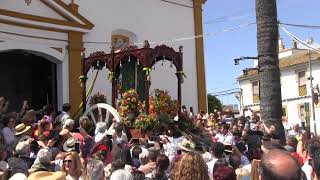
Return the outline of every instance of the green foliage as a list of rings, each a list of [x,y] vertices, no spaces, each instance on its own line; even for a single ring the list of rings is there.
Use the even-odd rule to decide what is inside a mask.
[[[208,94],[207,98],[208,104],[208,111],[209,113],[213,113],[215,109],[216,110],[221,111],[222,109],[222,104],[220,100],[214,96],[209,94]]]

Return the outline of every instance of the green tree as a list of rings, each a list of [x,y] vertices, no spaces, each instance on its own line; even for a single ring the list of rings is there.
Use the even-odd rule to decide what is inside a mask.
[[[208,107],[208,111],[209,113],[213,113],[213,112],[215,109],[219,111],[223,110],[222,109],[222,104],[220,100],[214,96],[209,94],[207,95]]]
[[[278,52],[278,33],[277,13],[276,0],[256,0],[256,12],[257,34],[257,40],[259,63],[260,69],[259,73],[260,83],[260,101],[261,119],[264,120],[265,124],[270,127],[272,124],[275,128],[274,134],[279,136],[283,144],[285,141],[285,134],[284,129],[282,123],[282,108],[281,95],[280,74]]]

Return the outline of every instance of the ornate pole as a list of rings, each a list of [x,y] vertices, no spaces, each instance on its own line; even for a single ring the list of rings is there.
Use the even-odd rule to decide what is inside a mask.
[[[149,73],[145,73],[145,104],[146,112],[147,116],[149,113],[149,84],[150,78],[149,80],[150,76]]]
[[[144,52],[145,53],[146,53],[144,58],[147,60],[146,67],[144,68],[145,74],[145,94],[145,103],[146,113],[148,116],[149,112],[149,95],[150,81],[150,77],[151,67],[149,67],[151,63],[149,63],[153,60],[150,60],[150,45],[146,39],[144,42],[143,48],[145,49]]]
[[[182,105],[182,101],[181,90],[182,78],[182,74],[177,72],[176,75],[177,75],[178,83],[178,100],[180,107]]]
[[[86,110],[86,86],[87,76],[85,68],[85,54],[83,51],[82,56],[82,74],[83,74],[80,78],[81,83],[83,88],[82,91],[82,112],[83,114]]]
[[[182,52],[183,50],[183,46],[179,46],[179,67],[180,65],[179,69],[180,73],[177,73],[178,81],[178,101],[181,108],[182,102],[182,98],[181,89],[182,79],[184,78],[183,75],[184,77],[183,68],[183,56]]]
[[[116,105],[116,84],[114,76],[113,78],[114,74],[112,74],[112,78],[111,76],[112,80],[112,105],[115,109]],[[114,73],[115,69],[114,64],[114,47],[111,47],[112,61],[111,69],[108,70],[112,72],[109,73],[113,73]]]

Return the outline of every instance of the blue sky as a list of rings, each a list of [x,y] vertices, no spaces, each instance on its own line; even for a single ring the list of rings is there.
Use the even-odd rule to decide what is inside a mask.
[[[254,66],[251,60],[243,61],[237,66],[234,65],[233,59],[243,56],[257,56],[256,29],[256,24],[243,28],[218,34],[213,36],[207,36],[204,41],[205,43],[205,58],[206,68],[207,90],[210,93],[226,90],[239,87],[236,81],[236,77],[241,74],[243,69]],[[205,5],[203,14],[204,22],[204,33],[218,32],[229,28],[236,27],[249,23],[255,22],[255,0],[208,0]],[[320,13],[319,9],[320,5],[320,0],[277,0],[278,18],[281,22],[286,23],[298,24],[319,25],[320,27]],[[311,36],[314,38],[315,42],[320,43],[320,29],[306,29],[286,26],[286,29],[298,37],[304,40]],[[233,94],[228,96],[219,96],[218,98],[225,104],[234,103],[238,102]],[[291,47],[291,39],[280,29],[281,36],[284,40],[286,47]]]

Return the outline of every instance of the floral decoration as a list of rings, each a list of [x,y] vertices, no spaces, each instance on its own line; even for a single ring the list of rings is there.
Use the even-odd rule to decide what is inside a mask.
[[[157,89],[155,90],[155,94],[153,98],[150,98],[150,112],[154,110],[157,115],[165,114],[163,115],[167,115],[171,118],[175,117],[178,113],[179,109],[179,104],[177,100],[172,100],[171,96],[169,95],[168,91],[165,91]]]
[[[133,89],[130,89],[122,94],[122,98],[119,102],[119,106],[118,111],[122,119],[123,123],[129,126],[132,126],[134,122],[130,122],[132,121],[128,118],[128,113],[134,113],[135,117],[136,116],[140,102],[139,101],[137,92]]]

